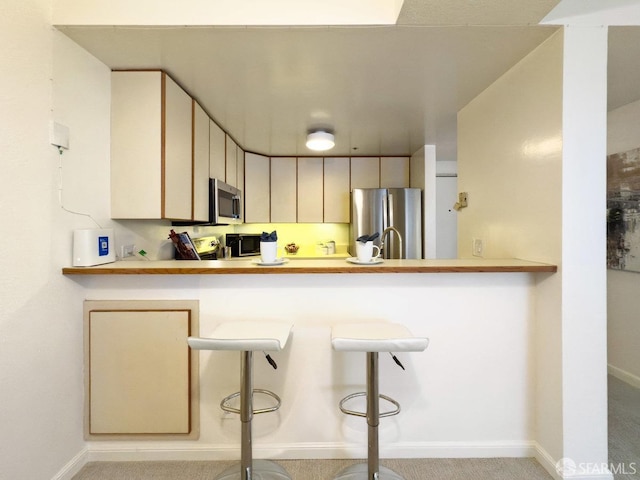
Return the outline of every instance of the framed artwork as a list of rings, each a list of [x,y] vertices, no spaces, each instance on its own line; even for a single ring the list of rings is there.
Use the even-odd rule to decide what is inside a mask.
[[[621,153],[612,154],[607,157],[607,267],[611,269],[640,272],[640,147],[632,150]]]

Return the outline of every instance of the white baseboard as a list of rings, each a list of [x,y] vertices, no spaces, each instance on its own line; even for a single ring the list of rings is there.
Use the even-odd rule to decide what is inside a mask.
[[[77,474],[88,461],[88,449],[89,448],[85,447],[68,462],[51,480],[71,480],[73,476]]]
[[[169,460],[180,461],[233,460],[238,458],[240,445],[198,444],[188,444],[177,442],[158,443],[154,442],[89,442],[88,447],[88,461],[140,461]],[[535,456],[536,450],[534,442],[480,442],[476,443],[444,442],[397,443],[389,447],[380,446],[380,458],[486,458],[507,457],[518,458]],[[323,459],[366,458],[366,445],[358,444],[328,443],[297,443],[264,446],[253,444],[254,458],[285,459]]]
[[[608,369],[608,373],[617,378],[631,385],[636,388],[640,388],[640,377],[633,374],[610,364],[608,364],[607,369]]]
[[[603,467],[599,467],[600,471],[595,471],[599,469],[587,467],[584,473],[580,471],[580,466],[576,466],[575,470],[571,469],[564,473],[564,475],[559,472],[558,466],[559,462],[556,460],[544,449],[535,441],[535,458],[547,471],[555,480],[614,480],[613,474],[606,468],[602,471]]]
[[[65,465],[51,480],[70,480],[88,461],[213,461],[238,459],[240,445],[207,444],[176,442],[89,442],[87,446]],[[474,443],[452,442],[430,442],[398,443],[388,447],[381,447],[380,454],[382,458],[516,458],[535,457],[555,480],[613,480],[613,476],[607,469],[606,472],[568,475],[562,476],[556,469],[557,461],[536,442],[480,442]],[[366,447],[362,445],[337,443],[296,443],[265,446],[254,444],[254,457],[274,459],[323,459],[366,458]]]

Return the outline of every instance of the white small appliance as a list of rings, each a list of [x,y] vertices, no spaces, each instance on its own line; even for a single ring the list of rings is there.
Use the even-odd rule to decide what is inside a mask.
[[[114,234],[113,229],[79,229],[73,231],[73,266],[92,266],[115,262],[116,258],[115,253]]]

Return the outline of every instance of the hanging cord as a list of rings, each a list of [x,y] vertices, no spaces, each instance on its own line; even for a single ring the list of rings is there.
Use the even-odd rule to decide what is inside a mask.
[[[59,153],[59,181],[58,194],[59,204],[62,210],[72,214],[77,215],[84,216],[90,218],[98,227],[98,228],[102,229],[101,225],[89,214],[85,213],[77,212],[66,208],[63,203],[63,172],[62,157],[63,151],[62,147],[58,147]]]

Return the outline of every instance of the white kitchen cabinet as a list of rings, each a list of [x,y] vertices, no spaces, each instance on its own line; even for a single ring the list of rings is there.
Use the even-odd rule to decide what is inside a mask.
[[[111,218],[166,219],[190,220],[192,207],[192,101],[188,94],[162,71],[129,71],[125,72],[112,72],[111,145]]]
[[[409,187],[410,178],[409,177],[409,157],[382,157],[380,160],[380,188],[405,188]]]
[[[271,196],[270,200],[271,206],[271,222],[278,223],[295,223],[297,219],[297,163],[295,157],[273,157],[271,160]]]
[[[226,181],[226,166],[225,162],[226,152],[226,133],[212,120],[210,120],[209,125],[210,150],[209,157],[209,173],[210,177],[224,181]]]
[[[237,187],[237,145],[235,141],[228,135],[226,135],[226,183],[234,187]]]
[[[245,163],[244,165],[245,154],[244,150],[239,146],[237,148],[237,157],[236,155],[237,163],[237,188],[244,192],[245,187],[244,183],[245,183],[244,179]],[[241,219],[244,223],[244,213],[243,206],[241,206]]]
[[[324,204],[323,198],[324,194],[323,189],[323,159],[318,157],[297,158],[297,223],[322,223]]]
[[[380,159],[377,157],[351,157],[351,189],[356,188],[380,188]]]
[[[323,195],[324,209],[324,223],[350,223],[350,159],[347,157],[337,157],[335,158],[324,158],[324,191]]]
[[[124,435],[129,437],[150,435],[189,438],[197,438],[199,419],[198,380],[199,376],[198,351],[191,351],[186,340],[191,335],[198,335],[198,301],[127,301],[111,300],[106,301],[86,301],[84,307],[85,371],[85,434],[90,438]]]
[[[245,153],[245,157],[244,182],[245,188],[243,192],[244,200],[244,219],[245,223],[268,223],[271,221],[270,214],[270,161],[269,157],[264,156],[252,153]]]
[[[164,73],[165,113],[164,119],[165,127],[164,182],[164,199],[163,218],[178,219],[191,219],[192,201],[192,99],[185,91]]]
[[[193,99],[193,190],[192,213],[192,220],[199,221],[207,221],[209,217],[209,128],[210,119],[207,114],[201,106]]]

